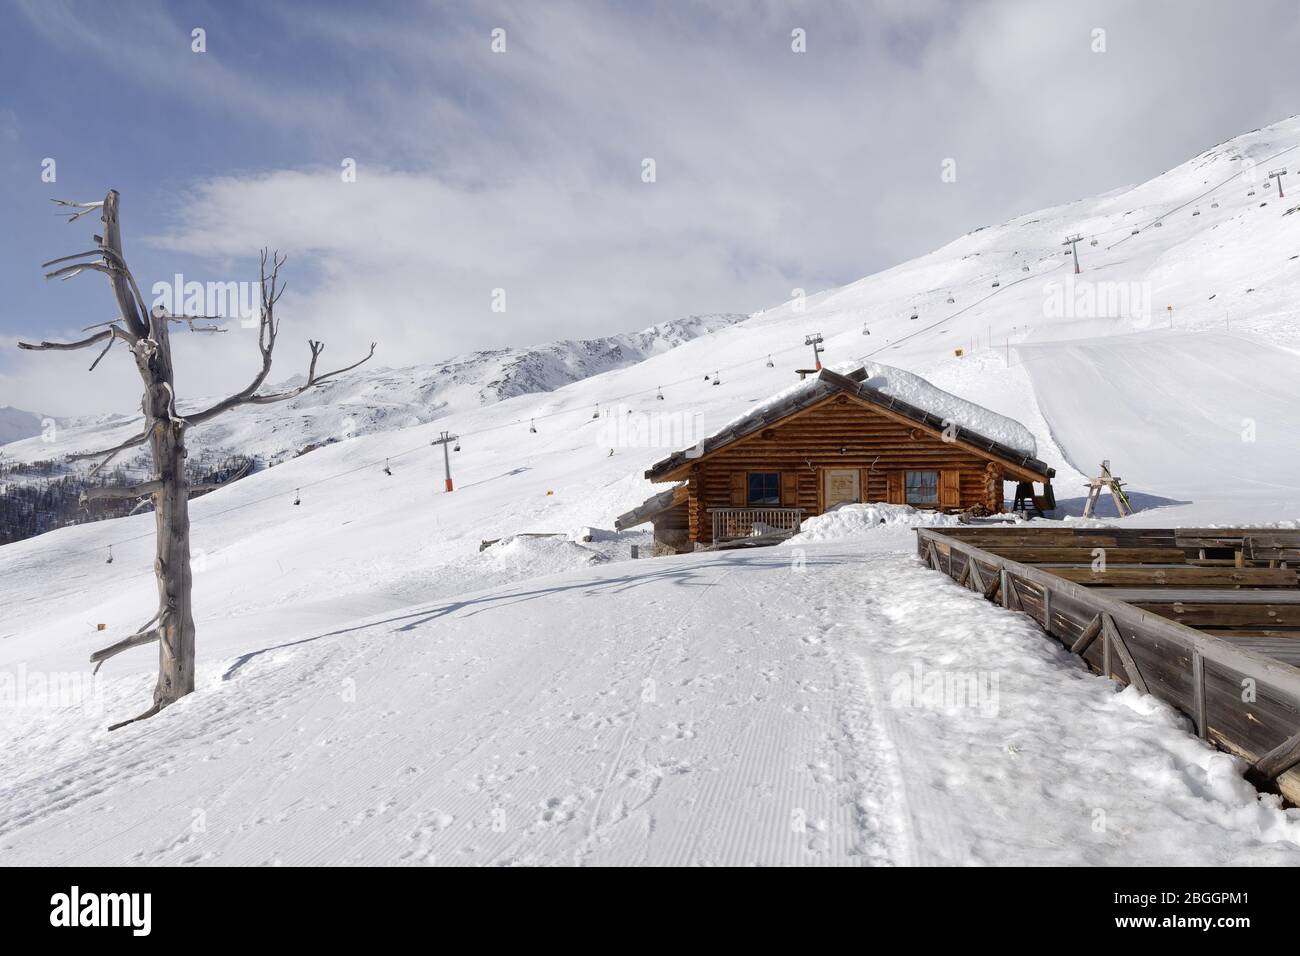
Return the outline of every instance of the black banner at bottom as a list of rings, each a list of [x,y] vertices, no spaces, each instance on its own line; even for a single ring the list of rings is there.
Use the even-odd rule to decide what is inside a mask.
[[[204,946],[255,938],[259,944],[364,941],[411,924],[435,921],[452,927],[488,916],[494,929],[527,929],[532,946],[548,936],[567,938],[596,930],[638,927],[648,941],[683,919],[702,929],[710,926],[731,944],[751,934],[765,939],[775,924],[810,918],[821,927],[865,934],[921,934],[928,945],[948,939],[970,942],[972,932],[1065,931],[1073,941],[1101,936],[1147,942],[1199,935],[1230,946],[1235,939],[1287,939],[1293,930],[1294,873],[1286,870],[1188,869],[1036,870],[921,869],[789,874],[701,874],[702,883],[692,887],[693,876],[652,870],[608,873],[595,885],[576,874],[572,886],[530,888],[528,875],[507,878],[407,869],[284,868],[242,870],[200,867],[196,869],[0,869],[0,917],[11,944],[30,937],[146,945],[155,941],[199,940]]]

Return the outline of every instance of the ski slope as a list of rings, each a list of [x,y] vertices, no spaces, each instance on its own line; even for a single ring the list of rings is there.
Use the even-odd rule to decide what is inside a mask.
[[[1296,862],[1296,816],[1241,784],[1235,762],[1200,745],[1169,711],[1091,678],[1024,620],[982,604],[919,568],[906,529],[868,528],[804,545],[804,571],[794,549],[626,562],[645,532],[599,532],[654,491],[643,469],[788,387],[812,359],[803,337],[822,333],[827,364],[880,361],[1026,426],[1066,502],[1103,457],[1129,482],[1139,524],[1297,523],[1296,324],[1300,214],[1237,181],[1244,162],[1296,163],[1300,124],[1293,119],[1222,144],[1154,181],[978,229],[933,253],[854,283],[792,300],[639,361],[549,391],[459,407],[433,422],[380,416],[366,433],[348,432],[349,408],[330,404],[263,423],[320,447],[192,502],[200,692],[150,721],[109,734],[104,726],[144,709],[157,655],[143,647],[108,661],[95,684],[91,712],[74,700],[12,697],[18,678],[87,677],[87,654],[136,630],[155,610],[151,515],[70,527],[0,548],[0,687],[12,705],[0,708],[0,848],[5,862],[825,862]],[[1048,315],[1053,283],[1073,272],[1060,241],[1080,231],[1083,276],[1147,289],[1151,309],[1131,315]],[[998,677],[996,713],[892,706],[893,679],[914,669]],[[442,493],[442,452],[429,444],[445,428],[461,436],[452,495]],[[649,426],[691,439],[652,446]],[[524,532],[554,532],[558,537],[479,544]],[[1242,418],[1256,421],[1256,442],[1242,443]]]
[[[45,729],[36,724],[4,748],[14,766],[0,791],[0,842],[7,863],[117,864],[782,865],[1202,863],[1300,865],[1300,819],[1258,799],[1228,758],[1187,735],[1183,720],[1155,701],[1115,690],[1037,634],[1029,621],[951,585],[936,591],[932,573],[894,551],[911,545],[905,530],[863,546],[838,544],[609,564],[431,602],[294,639],[259,641],[255,650],[204,670],[201,690],[156,720],[85,746],[86,730],[73,732],[57,776],[45,768]],[[937,697],[924,689],[935,676],[968,681],[969,696]],[[108,706],[126,708],[145,682],[133,680]]]
[[[1300,473],[1296,469],[1295,436],[1300,436],[1300,355],[1225,332],[1180,333],[1156,331],[1120,337],[1020,346],[1017,351],[1031,379],[1040,408],[1064,457],[1079,471],[1115,455],[1113,448],[1142,449],[1142,454],[1126,457],[1121,476],[1137,488],[1154,489],[1177,500],[1196,502],[1219,521],[1266,522],[1300,514]]]

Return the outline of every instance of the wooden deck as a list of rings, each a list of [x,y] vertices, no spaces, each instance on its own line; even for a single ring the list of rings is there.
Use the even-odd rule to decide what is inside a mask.
[[[1093,671],[1157,696],[1190,717],[1200,737],[1249,762],[1248,779],[1261,789],[1279,792],[1292,804],[1300,804],[1300,580],[1296,568],[1300,554],[1300,533],[1265,529],[1039,529],[982,527],[917,529],[918,552],[928,565],[988,598],[1032,617],[1048,634],[1080,656]]]

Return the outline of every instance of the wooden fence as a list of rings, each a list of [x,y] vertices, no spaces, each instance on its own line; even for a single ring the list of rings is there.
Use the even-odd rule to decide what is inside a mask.
[[[1247,778],[1259,788],[1278,791],[1291,803],[1300,804],[1300,642],[1300,587],[1294,567],[1279,566],[1275,529],[1030,529],[982,527],[917,530],[918,553],[929,566],[1008,608],[1024,612],[1097,672],[1162,699],[1189,717],[1200,737],[1248,762]],[[1271,567],[1250,567],[1251,539],[1267,536]]]
[[[800,531],[802,508],[763,507],[759,508],[708,508],[712,521],[712,540],[716,543],[745,537],[781,534],[791,535]]]

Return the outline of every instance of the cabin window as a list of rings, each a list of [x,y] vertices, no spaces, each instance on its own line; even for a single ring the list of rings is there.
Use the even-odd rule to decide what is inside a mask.
[[[938,505],[939,501],[939,473],[935,471],[906,471],[905,476],[906,504]]]
[[[780,478],[779,473],[748,473],[748,490],[747,501],[749,506],[780,506]]]

